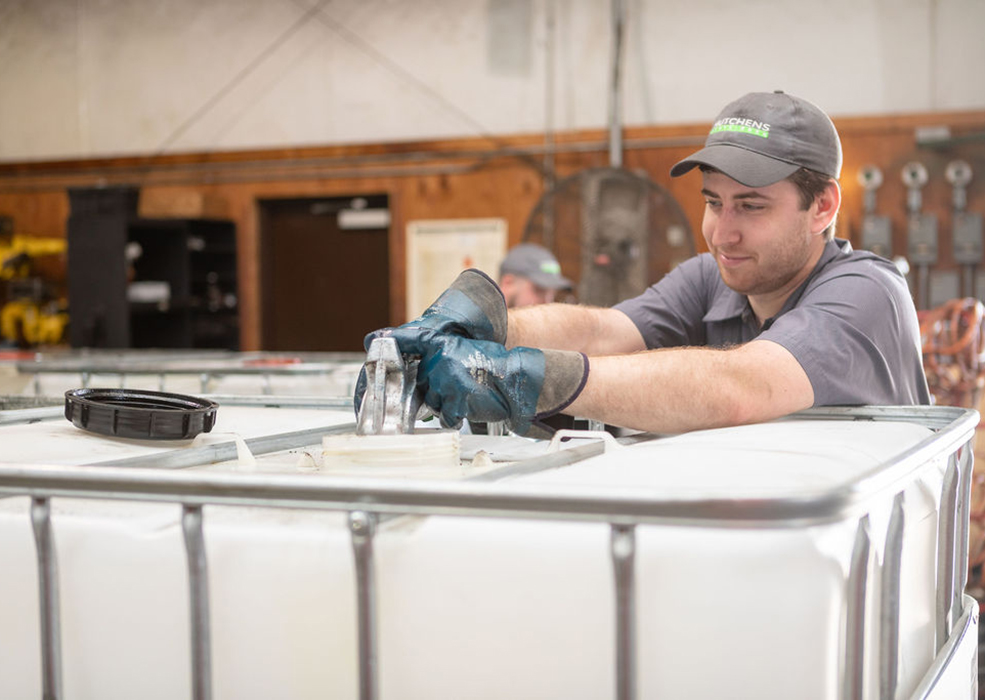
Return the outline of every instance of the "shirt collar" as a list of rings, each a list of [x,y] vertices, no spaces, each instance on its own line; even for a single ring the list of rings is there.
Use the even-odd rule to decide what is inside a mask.
[[[714,298],[710,307],[703,318],[703,322],[719,322],[734,318],[742,317],[747,312],[751,313],[751,309],[746,295],[740,294],[724,285],[719,278],[719,289]],[[842,239],[836,239],[827,242],[820,258],[810,275],[786,300],[783,307],[777,316],[781,315],[797,304],[807,286],[820,272],[827,265],[836,258],[850,254],[853,250],[850,241]]]

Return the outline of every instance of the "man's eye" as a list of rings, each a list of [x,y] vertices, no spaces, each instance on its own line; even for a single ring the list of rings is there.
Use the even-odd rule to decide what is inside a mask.
[[[760,204],[745,203],[743,206],[743,210],[752,212],[764,210],[765,206]]]
[[[719,207],[721,206],[721,202],[716,200],[712,200],[706,199],[706,205],[713,208]]]

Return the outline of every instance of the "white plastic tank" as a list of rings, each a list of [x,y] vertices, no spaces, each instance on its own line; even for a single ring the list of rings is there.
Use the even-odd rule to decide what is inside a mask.
[[[448,469],[339,469],[318,454],[318,443],[184,469],[167,468],[167,453],[234,438],[242,439],[351,422],[350,411],[221,406],[214,436],[176,445],[116,439],[85,433],[64,420],[0,426],[0,493],[31,493],[16,474],[50,477],[145,474],[160,483],[200,477],[228,487],[216,500],[240,483],[278,495],[288,488],[354,488],[344,509],[204,505],[204,537],[207,565],[210,692],[214,698],[365,698],[367,678],[380,698],[801,698],[882,697],[888,682],[898,697],[912,697],[939,660],[961,610],[941,610],[943,543],[963,537],[946,517],[949,482],[971,466],[961,451],[978,419],[974,412],[921,409],[909,414],[866,412],[867,421],[826,415],[642,441],[557,467],[545,442],[462,436],[463,454],[486,453]],[[60,680],[66,699],[180,698],[192,696],[192,623],[181,505],[67,498],[68,481],[51,497],[60,620]],[[0,698],[40,697],[42,690],[39,572],[28,496],[0,497]],[[347,512],[401,503],[411,515],[383,516],[371,541],[372,586],[361,589]],[[620,628],[613,552],[629,543],[631,552],[632,696],[620,676]],[[373,593],[375,663],[369,676],[360,652],[361,590]],[[158,466],[72,466],[139,456]],[[633,537],[614,546],[612,523],[632,528]],[[859,533],[866,533],[867,550],[860,560]]]

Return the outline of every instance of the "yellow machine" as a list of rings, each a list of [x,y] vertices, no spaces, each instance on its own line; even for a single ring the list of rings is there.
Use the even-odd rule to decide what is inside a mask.
[[[65,239],[10,235],[10,227],[0,227],[0,252],[0,340],[5,344],[23,348],[41,345],[53,345],[64,341],[69,318],[65,296],[65,259],[67,244]]]

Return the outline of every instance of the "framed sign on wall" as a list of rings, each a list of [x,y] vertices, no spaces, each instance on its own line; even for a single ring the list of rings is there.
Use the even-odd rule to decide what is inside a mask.
[[[407,319],[416,318],[450,285],[461,271],[470,268],[478,268],[494,279],[498,278],[499,267],[506,253],[507,241],[507,224],[505,219],[477,219],[417,220],[407,224]]]

